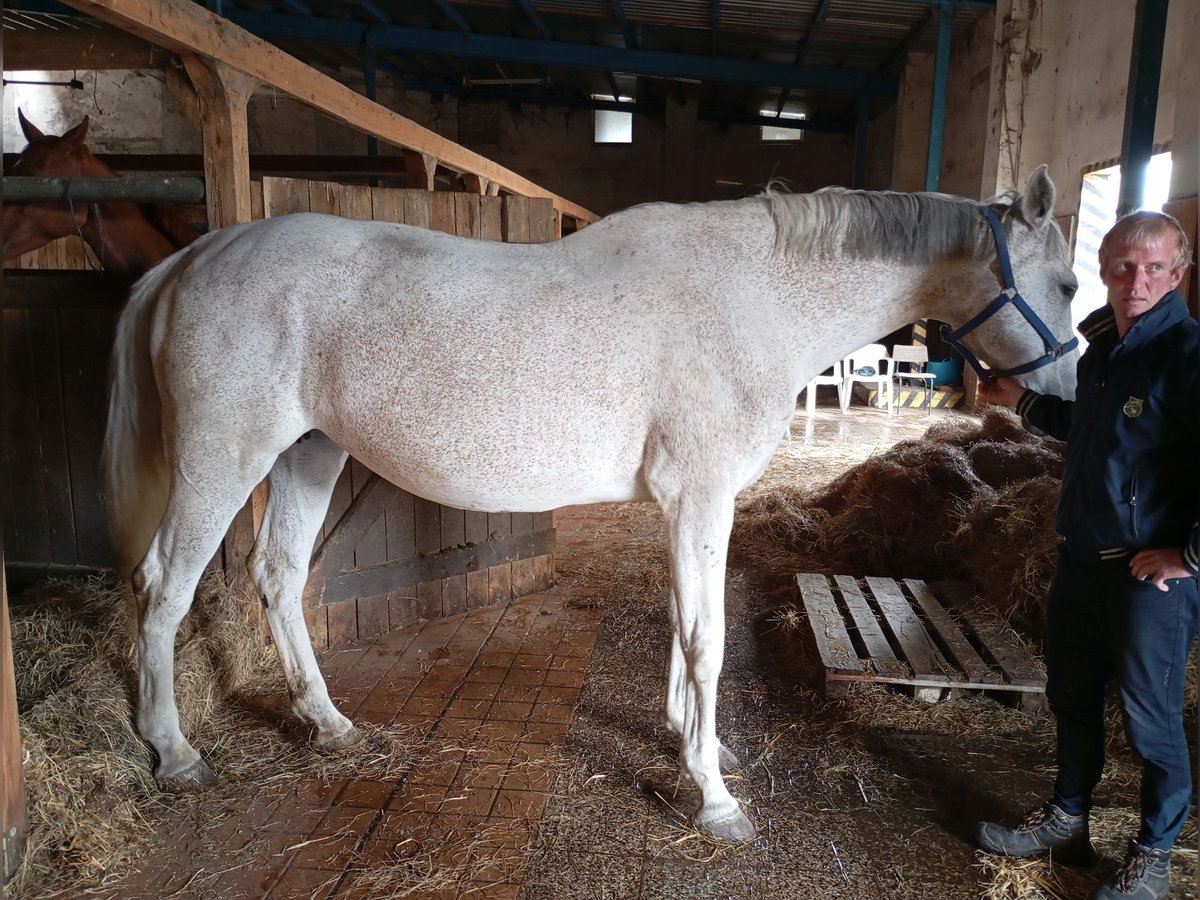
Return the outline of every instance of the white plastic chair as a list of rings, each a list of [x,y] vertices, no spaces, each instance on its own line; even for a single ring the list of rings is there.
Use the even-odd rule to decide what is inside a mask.
[[[928,360],[928,348],[920,343],[910,345],[893,345],[892,350],[892,359],[895,365],[895,369],[892,374],[893,380],[893,393],[899,405],[899,390],[905,383],[921,385],[924,391],[926,413],[931,413],[935,374],[925,371]]]
[[[890,393],[892,362],[883,344],[873,343],[863,347],[846,357],[843,363],[844,369],[843,385],[840,398],[843,414],[848,407],[855,382],[874,384],[877,392],[877,407],[890,409]],[[870,375],[860,375],[857,371],[869,367],[875,372]]]
[[[823,385],[832,385],[837,387],[839,402],[844,413],[845,409],[841,402],[843,387],[843,362],[839,359],[829,370],[815,377],[807,383],[805,390],[805,403],[806,413],[810,418],[815,415],[816,395],[817,387]]]

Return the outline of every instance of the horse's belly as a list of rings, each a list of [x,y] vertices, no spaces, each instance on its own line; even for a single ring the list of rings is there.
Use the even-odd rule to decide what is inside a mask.
[[[424,445],[408,441],[393,443],[332,437],[360,461],[382,477],[410,493],[449,507],[488,512],[538,512],[574,504],[651,500],[640,475],[640,460],[623,460],[612,454],[589,452],[585,448],[557,443],[535,445],[499,442],[471,448],[471,442],[455,441],[451,431],[447,440]]]

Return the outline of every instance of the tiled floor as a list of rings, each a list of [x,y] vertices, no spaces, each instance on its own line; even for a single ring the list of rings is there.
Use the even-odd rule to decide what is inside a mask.
[[[398,778],[307,782],[281,792],[265,788],[249,801],[228,805],[220,822],[192,820],[180,823],[166,841],[166,852],[140,862],[137,875],[123,881],[114,897],[365,898],[404,896],[437,899],[465,896],[504,900],[518,894],[525,855],[554,779],[562,746],[595,640],[601,610],[587,599],[588,586],[563,585],[546,593],[385,634],[370,642],[326,652],[319,661],[337,706],[359,725],[398,726],[417,748]],[[286,717],[287,697],[273,695],[263,704],[266,710]],[[565,514],[558,527],[589,519],[583,510]]]

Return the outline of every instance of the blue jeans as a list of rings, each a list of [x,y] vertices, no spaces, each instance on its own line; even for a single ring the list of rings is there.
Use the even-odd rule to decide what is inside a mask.
[[[1197,578],[1170,580],[1168,593],[1132,578],[1128,558],[1102,562],[1093,554],[1078,554],[1063,545],[1050,589],[1045,649],[1048,674],[1047,696],[1057,721],[1057,776],[1054,801],[1067,813],[1080,814],[1090,810],[1092,792],[1103,772],[1105,745],[1105,698],[1107,681],[1117,678],[1128,745],[1143,759],[1139,843],[1152,848],[1171,848],[1189,814],[1191,791],[1191,767],[1183,723],[1184,685],[1189,651],[1197,629]]]

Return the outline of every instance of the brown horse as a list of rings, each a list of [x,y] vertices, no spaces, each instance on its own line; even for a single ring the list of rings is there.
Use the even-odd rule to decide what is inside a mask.
[[[198,233],[171,204],[106,201],[91,203],[64,200],[3,205],[4,260],[8,261],[58,238],[77,235],[90,246],[104,271],[125,279],[134,280],[167,256],[195,240]],[[84,143],[89,125],[89,117],[61,136],[45,135],[17,110],[21,128],[29,143],[6,174],[17,176],[60,177],[117,177],[118,173],[95,158]]]

